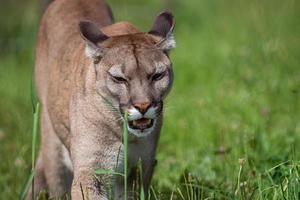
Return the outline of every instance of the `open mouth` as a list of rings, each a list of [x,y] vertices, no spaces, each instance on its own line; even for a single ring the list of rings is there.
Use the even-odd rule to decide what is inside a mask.
[[[147,129],[152,127],[154,123],[154,119],[144,118],[139,118],[141,119],[129,121],[128,123],[130,128],[133,129],[138,129],[142,130]]]

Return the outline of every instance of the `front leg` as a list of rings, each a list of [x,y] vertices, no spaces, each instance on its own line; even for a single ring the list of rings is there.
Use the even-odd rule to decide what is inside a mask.
[[[149,189],[151,182],[151,181],[155,167],[157,163],[157,161],[154,157],[152,160],[144,160],[142,161],[142,165],[143,185],[146,196],[147,197],[148,195]]]
[[[74,177],[72,185],[72,200],[79,200],[86,199],[92,200],[97,199],[104,200],[108,199],[109,192],[106,188],[110,188],[113,182],[112,175],[95,175],[95,169],[115,170],[119,152],[119,148],[122,144],[120,138],[116,137],[108,128],[104,128],[102,125],[100,131],[98,125],[97,127],[90,123],[86,122],[87,126],[83,125],[81,120],[81,126],[75,129],[77,133],[74,134],[71,141],[71,154],[74,170]]]

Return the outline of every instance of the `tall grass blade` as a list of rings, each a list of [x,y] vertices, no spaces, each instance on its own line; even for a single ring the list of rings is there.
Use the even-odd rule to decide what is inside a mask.
[[[98,169],[96,171],[95,169],[95,174],[100,175],[118,175],[124,177],[124,174],[117,172],[116,172],[112,170]]]
[[[33,113],[35,113],[36,109],[37,100],[36,99],[34,85],[33,77],[31,77],[30,92],[31,102]]]
[[[34,170],[35,164],[36,149],[37,137],[39,124],[40,110],[40,105],[41,104],[37,103],[35,112],[34,113],[33,129],[32,144],[32,170]]]
[[[36,106],[36,108],[34,114],[33,128],[32,145],[32,166],[31,173],[34,174],[35,165],[36,151],[37,136],[39,124],[40,108],[40,106],[39,101]],[[32,197],[33,199],[35,195],[34,188],[34,177],[33,175],[32,182]]]
[[[186,200],[184,197],[184,196],[181,191],[180,188],[177,187],[177,191],[180,196],[182,199],[182,200]]]
[[[124,200],[127,200],[128,198],[128,192],[127,188],[128,188],[127,184],[128,172],[128,130],[127,126],[128,122],[128,114],[126,111],[124,115],[123,132],[123,136],[124,154]]]
[[[188,200],[192,200],[191,199],[189,192],[189,184],[187,180],[186,174],[185,173],[183,177],[184,177],[186,192]]]
[[[170,195],[170,200],[173,200],[174,194],[176,187],[175,185],[172,190],[171,197]]]
[[[27,180],[26,183],[23,188],[21,194],[20,192],[19,200],[24,200],[27,192],[28,191],[31,184],[34,176],[34,172],[31,172],[30,175]]]
[[[40,110],[40,106],[39,101],[36,105],[36,107],[33,106],[33,123],[32,142],[32,152],[31,169],[31,173],[20,195],[20,198],[18,199],[22,200],[24,199],[27,192],[31,183],[32,187],[32,195],[34,198],[34,174],[36,155],[36,147],[38,130],[39,124]]]
[[[244,163],[244,159],[239,159],[239,170],[237,180],[237,184],[236,189],[234,194],[236,195],[234,196],[238,196],[240,191],[241,176],[243,168]]]
[[[158,198],[155,191],[153,187],[152,186],[150,187],[152,194],[153,192],[154,199],[157,200],[158,200]]]

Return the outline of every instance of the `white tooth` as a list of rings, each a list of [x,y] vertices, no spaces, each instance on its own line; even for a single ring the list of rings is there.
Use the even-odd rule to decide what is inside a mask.
[[[134,127],[135,126],[137,126],[137,123],[135,119],[133,122]]]
[[[148,119],[147,121],[147,125],[149,125],[151,123],[151,119]]]

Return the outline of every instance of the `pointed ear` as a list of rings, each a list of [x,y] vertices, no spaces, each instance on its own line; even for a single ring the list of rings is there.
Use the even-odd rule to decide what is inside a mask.
[[[164,51],[168,52],[171,49],[175,48],[176,44],[173,34],[173,31],[175,23],[172,13],[167,11],[161,13],[157,16],[153,25],[150,31],[149,30],[149,34],[152,34],[158,36],[162,38],[162,40],[158,42],[158,43],[156,46]]]
[[[85,41],[86,43],[86,48],[85,52],[87,56],[92,58],[96,60],[99,60],[103,55],[103,50],[104,50],[100,45],[100,43],[108,39],[109,37],[102,32],[100,30],[95,23],[94,23],[90,21],[81,21],[79,24],[79,28],[81,36]]]

